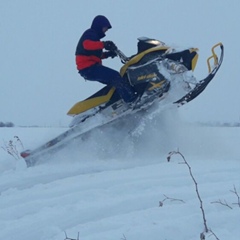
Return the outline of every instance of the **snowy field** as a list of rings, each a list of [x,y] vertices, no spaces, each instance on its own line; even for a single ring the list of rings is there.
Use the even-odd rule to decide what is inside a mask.
[[[239,204],[240,188],[240,128],[228,127],[208,127],[184,122],[174,110],[143,118],[134,129],[124,122],[121,126],[113,126],[90,134],[52,157],[44,159],[39,165],[26,169],[25,162],[21,159],[16,160],[4,150],[9,140],[13,140],[13,144],[21,152],[21,145],[13,136],[18,136],[25,148],[33,148],[63,132],[65,128],[0,128],[0,196],[0,240],[63,240],[67,237],[75,239],[85,240],[193,240],[200,239],[200,233],[204,231],[204,223],[199,200],[196,193],[195,186],[187,165],[183,164],[183,158],[177,154],[172,156],[170,162],[167,161],[168,152],[179,149],[191,167],[192,173],[197,182],[198,189],[203,203],[207,226],[216,236],[207,233],[205,239],[240,240],[240,208]]]

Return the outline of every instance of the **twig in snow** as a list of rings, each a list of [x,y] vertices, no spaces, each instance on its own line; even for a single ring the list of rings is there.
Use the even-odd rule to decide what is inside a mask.
[[[18,136],[14,136],[15,140],[16,141],[11,140],[10,139],[8,143],[7,144],[4,140],[3,143],[4,141],[4,146],[0,147],[9,154],[15,159],[17,160],[21,158],[19,154],[18,147],[20,145],[22,150],[23,149],[24,149],[23,145],[21,141]]]
[[[214,232],[210,229],[209,231],[210,231],[212,235],[217,239],[215,240],[219,240],[219,239]]]
[[[234,190],[230,190],[230,192],[234,193],[237,197],[238,201],[237,203],[231,203],[234,205],[238,205],[240,208],[240,198],[235,186],[234,184]],[[223,201],[219,199],[218,201],[210,202],[213,203],[218,203],[227,207],[231,209],[233,209],[226,201],[226,200]]]
[[[123,233],[123,238],[122,236],[121,240],[127,240],[127,239]]]
[[[209,229],[206,222],[205,212],[203,207],[203,203],[199,193],[198,186],[198,185],[192,173],[191,167],[186,160],[182,153],[178,151],[174,151],[170,152],[167,158],[168,161],[170,161],[170,160],[172,156],[172,155],[176,155],[176,154],[180,155],[184,162],[184,164],[186,164],[189,170],[190,175],[195,185],[195,189],[197,194],[197,196],[200,202],[200,208],[202,213],[203,219],[205,230],[206,234],[209,230]],[[204,234],[203,235],[204,237]]]
[[[205,240],[205,235],[206,234],[202,233],[200,235],[200,240]]]
[[[16,142],[18,142],[22,149],[23,151],[24,147],[23,144],[19,137],[18,136],[14,136],[14,137],[16,140]]]
[[[162,207],[163,206],[163,202],[167,200],[174,201],[179,201],[185,203],[183,200],[179,199],[172,198],[168,197],[165,195],[164,196],[165,198],[161,201],[159,201],[159,207]]]
[[[213,203],[217,203],[225,206],[231,209],[233,208],[230,206],[229,205],[226,201],[225,199],[223,203],[223,201],[219,199],[218,201],[210,202]]]
[[[13,142],[11,139],[8,143],[4,142],[4,146],[0,147],[15,159],[18,160],[19,158],[18,152],[17,151],[14,145],[13,146]]]
[[[238,198],[238,202],[237,203],[233,203],[233,204],[237,204],[240,208],[240,197],[238,193],[237,192],[235,185],[234,186],[234,190],[230,190],[230,192],[234,193],[237,197]]]
[[[209,230],[209,234],[210,232],[209,236],[213,235],[216,239],[216,240],[220,240],[216,235],[210,228]],[[203,231],[200,235],[200,240],[205,240],[206,238],[206,237],[204,232]]]
[[[66,232],[64,230],[65,235],[65,239],[63,240],[79,240],[79,231],[78,234],[77,239],[69,238],[68,237]]]

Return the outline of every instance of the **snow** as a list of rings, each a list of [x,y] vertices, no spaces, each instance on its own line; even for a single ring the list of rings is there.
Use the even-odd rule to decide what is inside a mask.
[[[25,148],[33,148],[63,132],[65,128],[0,128],[1,141],[0,162],[0,239],[35,240],[64,240],[66,236],[76,240],[79,232],[79,239],[89,240],[132,239],[144,240],[148,239],[185,240],[200,239],[200,233],[204,231],[203,217],[193,181],[188,168],[179,154],[173,155],[168,163],[167,158],[169,152],[179,150],[183,155],[190,166],[193,175],[197,182],[198,189],[202,200],[208,228],[212,230],[219,239],[235,240],[240,238],[240,231],[239,227],[240,211],[238,195],[240,195],[240,167],[239,146],[240,128],[232,127],[211,127],[189,123],[180,118],[178,110],[173,109],[151,115],[147,115],[141,120],[137,122],[137,127],[133,128],[133,122],[109,127],[92,133],[51,157],[46,157],[35,167],[27,168],[23,159],[16,160],[3,149],[12,138],[20,152],[22,146],[14,140],[14,136],[18,136]],[[205,239],[216,239],[212,234],[208,233]],[[219,202],[228,204],[228,207]],[[233,193],[235,187],[237,193]]]

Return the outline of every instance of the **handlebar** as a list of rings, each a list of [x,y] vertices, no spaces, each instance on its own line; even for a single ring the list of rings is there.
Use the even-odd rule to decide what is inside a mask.
[[[116,49],[115,52],[119,57],[121,60],[121,62],[125,64],[128,60],[129,62],[130,57],[129,59],[123,52],[118,49]]]

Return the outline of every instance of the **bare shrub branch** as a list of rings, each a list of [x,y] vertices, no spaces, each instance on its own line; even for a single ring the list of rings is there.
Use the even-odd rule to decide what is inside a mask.
[[[21,147],[23,151],[24,148],[23,143],[22,142],[18,136],[14,136],[14,139],[15,137],[17,144],[18,142]]]
[[[164,196],[165,198],[161,201],[159,201],[159,207],[162,207],[163,206],[163,202],[167,200],[174,201],[179,201],[185,203],[183,200],[179,199],[172,198],[168,197],[165,195]]]
[[[214,232],[210,229],[209,231],[210,231],[212,235],[217,239],[215,240],[219,240],[219,239]]]
[[[225,199],[223,203],[223,201],[219,199],[218,201],[214,201],[210,203],[214,204],[212,203],[217,203],[225,206],[231,209],[233,208],[226,202],[226,201]]]
[[[238,193],[237,192],[235,185],[234,186],[234,190],[230,190],[230,192],[234,193],[237,197],[238,201],[237,203],[232,203],[239,206],[240,208],[240,197]]]
[[[79,240],[79,231],[78,234],[77,239],[70,238],[68,237],[66,232],[64,230],[65,235],[65,239],[63,240]]]
[[[191,167],[186,160],[183,154],[178,150],[178,151],[174,151],[170,152],[167,158],[168,162],[171,160],[172,155],[180,155],[184,162],[184,164],[186,164],[188,168],[190,175],[195,185],[195,188],[197,195],[198,198],[200,203],[200,207],[202,214],[204,225],[205,230],[206,234],[209,230],[209,229],[206,222],[205,212],[203,207],[203,203],[199,193],[197,181],[195,179],[192,173]]]
[[[1,148],[14,158],[16,160],[21,159],[18,149],[19,149],[20,146],[21,150],[25,149],[24,148],[22,143],[18,136],[14,136],[14,139],[16,140],[10,140],[7,142],[3,141],[4,145],[5,146],[1,146]]]
[[[200,235],[200,240],[205,240],[205,235],[206,234],[202,233]]]
[[[234,189],[229,191],[233,193],[237,196],[237,198],[238,202],[236,203],[231,203],[234,205],[238,205],[240,208],[240,198],[235,186],[234,184]],[[219,199],[218,201],[210,202],[213,203],[217,203],[225,206],[231,209],[233,209],[226,201],[226,200],[223,201]]]
[[[123,238],[122,236],[121,240],[127,240],[127,239],[123,233]]]

